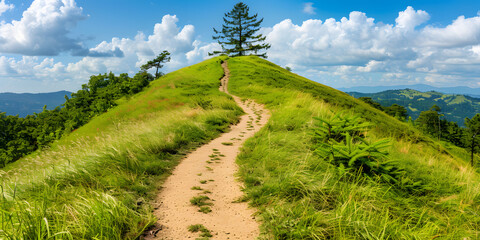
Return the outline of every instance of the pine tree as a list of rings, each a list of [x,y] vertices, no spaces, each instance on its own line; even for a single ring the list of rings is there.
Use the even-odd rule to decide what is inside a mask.
[[[142,71],[146,71],[151,68],[156,68],[155,78],[158,78],[164,74],[160,72],[159,73],[159,69],[163,67],[162,63],[168,62],[171,60],[170,55],[171,54],[167,51],[165,50],[161,53],[154,59],[141,66]]]
[[[215,51],[208,55],[225,54],[232,56],[243,56],[249,53],[255,55],[266,58],[266,53],[259,54],[260,51],[269,49],[270,45],[264,42],[266,38],[261,34],[255,35],[260,28],[260,24],[263,22],[263,18],[257,21],[257,13],[250,17],[249,12],[249,7],[241,2],[236,4],[232,10],[225,14],[223,27],[221,31],[219,31],[214,28],[213,29],[216,35],[212,37],[222,46],[222,51]]]
[[[480,142],[480,114],[477,113],[472,119],[466,118],[465,120],[465,124],[467,129],[466,134],[467,132],[467,144],[469,145],[471,153],[471,164],[473,167],[474,163],[474,156],[475,150],[478,146]]]

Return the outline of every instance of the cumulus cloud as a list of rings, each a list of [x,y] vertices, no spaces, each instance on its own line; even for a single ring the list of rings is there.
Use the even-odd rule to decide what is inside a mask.
[[[427,83],[439,86],[467,85],[473,87],[480,87],[480,15],[468,18],[463,16],[458,17],[446,26],[428,25],[429,13],[409,7],[399,13],[393,24],[379,23],[365,13],[356,11],[340,19],[310,19],[298,25],[287,18],[271,27],[261,29],[271,47],[268,51],[269,60],[283,66],[288,66],[298,73],[313,80],[335,87],[341,87],[359,85],[389,85]],[[66,43],[59,44],[61,50],[51,50],[46,42],[40,41],[34,50],[26,48],[26,43],[36,41],[32,36],[40,36],[48,32],[43,22],[57,22],[49,19],[65,19],[68,23],[59,23],[52,29],[62,29],[59,39],[44,40],[51,43],[65,37],[69,28],[84,17],[73,0],[35,0],[34,3],[55,6],[41,11],[45,13],[56,13],[45,18],[39,13],[32,17],[27,13],[31,8],[40,9],[44,8],[32,4],[19,22],[0,23],[0,52],[8,45],[18,53],[25,52],[30,54],[44,52],[54,55],[62,51],[70,51],[74,54],[83,56],[76,61],[68,63],[58,62],[52,57],[24,56],[20,58],[0,56],[0,91],[18,91],[18,86],[30,86],[29,91],[36,92],[65,89],[74,90],[87,81],[90,75],[107,72],[135,74],[143,64],[152,59],[164,50],[171,52],[172,62],[165,64],[163,71],[167,72],[207,59],[208,53],[222,48],[216,43],[208,43],[197,40],[194,25],[178,26],[178,18],[174,15],[164,15],[161,22],[154,25],[152,33],[148,35],[139,31],[134,38],[117,37],[98,43],[96,46],[86,49],[75,39],[67,39]],[[38,24],[38,34],[33,34],[22,28],[11,30],[8,25],[22,26],[28,22]],[[18,37],[8,40],[4,39],[5,29],[12,31],[11,35]]]
[[[65,51],[71,51],[75,53],[85,52],[80,40],[68,37],[69,32],[80,21],[86,18],[82,13],[82,8],[77,6],[74,0],[35,0],[26,11],[23,12],[22,18],[18,21],[14,20],[9,23],[4,22],[0,23],[0,52],[5,53],[11,53],[32,56],[53,56]],[[4,5],[4,0],[0,4],[0,10]]]
[[[153,30],[153,34],[148,36],[140,31],[133,39],[127,38],[113,38],[110,42],[104,41],[93,48],[89,49],[89,55],[80,61],[75,63],[71,63],[67,65],[67,70],[73,72],[77,71],[85,74],[83,75],[93,74],[104,71],[127,72],[132,74],[138,71],[141,66],[165,50],[171,52],[171,62],[165,64],[164,70],[168,71],[182,67],[192,63],[200,61],[208,57],[208,52],[218,49],[215,44],[207,44],[195,39],[195,33],[194,26],[190,25],[186,25],[181,28],[177,27],[178,18],[174,15],[165,15],[160,23],[155,24]],[[101,56],[112,56],[112,58],[97,58]]]
[[[12,4],[7,4],[6,5],[5,0],[1,0],[0,3],[0,16],[7,11],[13,9],[14,7],[14,5]]]
[[[461,16],[448,25],[443,27],[425,25],[430,17],[427,12],[409,7],[399,13],[394,24],[377,23],[374,19],[361,12],[351,12],[348,17],[337,20],[332,18],[324,20],[312,19],[305,21],[300,25],[294,24],[291,20],[287,19],[269,28],[264,29],[267,40],[272,46],[268,53],[269,59],[281,65],[292,67],[295,71],[334,86],[345,86],[353,83],[366,85],[371,84],[382,84],[381,81],[389,82],[416,83],[421,81],[443,85],[464,85],[477,86],[480,72],[480,16],[468,18]]]
[[[421,31],[421,35],[419,41],[421,44],[421,46],[427,46],[449,48],[470,46],[476,44],[480,43],[480,16],[469,18],[465,18],[464,16],[460,16],[449,25],[443,28],[434,27],[428,26]]]
[[[35,56],[25,56],[20,59],[0,57],[0,76],[10,76],[10,78],[3,78],[0,82],[0,89],[4,91],[10,88],[10,91],[15,91],[13,82],[17,82],[16,86],[28,84],[31,92],[53,91],[63,89],[74,90],[87,81],[91,75],[108,72],[122,73],[126,72],[132,75],[139,71],[140,66],[152,59],[164,50],[170,51],[172,60],[161,70],[168,72],[203,60],[208,58],[208,53],[221,48],[215,43],[204,43],[195,39],[195,31],[193,25],[186,25],[181,28],[177,26],[178,18],[174,15],[165,15],[160,23],[154,25],[152,34],[147,36],[139,31],[134,38],[113,38],[109,41],[102,41],[94,47],[84,50],[84,56],[78,61],[66,64],[56,61],[52,58],[42,58]]]
[[[310,2],[306,2],[308,3],[304,3],[304,5],[303,12],[308,14],[312,14],[312,15],[316,14],[315,10],[317,9],[314,7],[313,6],[314,3]]]
[[[417,26],[421,24],[426,22],[430,17],[428,13],[424,11],[420,10],[415,11],[411,6],[408,6],[406,10],[401,12],[399,12],[399,16],[397,17],[395,21],[398,28],[402,28],[410,30],[412,30]]]

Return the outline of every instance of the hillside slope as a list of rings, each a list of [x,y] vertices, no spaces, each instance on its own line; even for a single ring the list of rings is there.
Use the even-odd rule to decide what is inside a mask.
[[[129,99],[121,99],[118,106],[57,142],[49,149],[39,151],[8,166],[0,172],[2,187],[0,191],[0,238],[50,239],[136,239],[154,222],[152,200],[165,178],[181,157],[194,148],[209,141],[235,123],[243,113],[230,96],[217,90],[223,73],[220,61],[227,60],[231,75],[228,87],[229,92],[244,99],[252,99],[270,109],[271,116],[267,124],[253,137],[246,141],[237,160],[240,169],[239,174],[245,185],[246,200],[258,209],[262,220],[262,237],[269,239],[398,239],[480,239],[480,180],[478,174],[463,157],[464,151],[456,148],[448,149],[408,125],[397,120],[344,93],[293,74],[263,59],[249,56],[232,58],[219,57],[173,72],[151,83],[147,89]],[[339,127],[355,130],[336,135],[336,143],[322,139],[322,129],[329,124],[339,128],[338,122],[345,125]],[[357,150],[365,150],[363,146],[370,146],[367,154],[347,159],[348,164],[337,164],[338,148],[349,156]],[[365,161],[363,165],[355,165],[358,159]]]
[[[191,149],[210,140],[226,130],[230,124],[236,123],[242,112],[229,95],[218,91],[219,80],[223,75],[223,70],[220,65],[221,58],[216,58],[174,72],[154,81],[142,92],[128,99],[121,99],[118,106],[95,118],[89,123],[57,142],[49,149],[37,152],[15,162],[0,170],[1,187],[0,192],[0,239],[136,239],[151,225],[155,222],[151,203],[162,181],[183,156]]]
[[[431,91],[429,92],[422,92],[410,89],[403,89],[401,90],[392,90],[375,93],[366,93],[350,92],[349,94],[357,98],[360,97],[370,97],[377,102],[384,106],[389,106],[393,104],[397,104],[406,107],[408,113],[413,119],[417,119],[421,112],[429,110],[434,105],[441,107],[441,113],[444,114],[447,120],[456,122],[460,126],[464,126],[465,117],[472,118],[476,113],[480,113],[480,99],[462,95],[445,94],[438,92]]]
[[[238,160],[241,170],[241,175],[246,184],[246,192],[253,205],[259,208],[264,221],[263,232],[266,238],[280,239],[429,239],[440,237],[444,239],[476,239],[480,237],[480,218],[476,213],[480,208],[480,179],[475,170],[468,166],[468,161],[459,157],[409,126],[366,105],[346,94],[291,73],[267,61],[253,57],[242,57],[228,60],[232,76],[229,90],[235,95],[255,100],[266,105],[272,114],[270,121],[254,138],[248,140]],[[369,129],[358,136],[366,136],[365,142],[372,144],[387,138],[390,143],[385,150],[385,157],[376,159],[372,166],[396,166],[383,172],[396,177],[399,181],[385,181],[383,177],[364,170],[335,165],[336,157],[322,156],[322,141],[315,143],[315,133],[323,123],[313,118],[317,117],[333,123],[332,117],[339,114],[346,119],[358,116],[370,125]],[[347,152],[362,144],[353,142],[342,149]],[[393,174],[398,168],[402,174]],[[340,144],[331,146],[337,148]]]

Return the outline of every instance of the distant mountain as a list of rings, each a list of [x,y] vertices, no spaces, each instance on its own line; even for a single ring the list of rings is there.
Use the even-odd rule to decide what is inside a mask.
[[[35,113],[40,113],[45,105],[47,105],[47,109],[53,109],[58,106],[65,102],[64,96],[66,95],[70,96],[71,92],[65,91],[58,91],[60,92],[42,93],[0,93],[0,112],[5,112],[9,115],[19,115],[20,117],[24,117],[31,114]]]
[[[407,85],[385,86],[363,86],[347,88],[339,88],[338,90],[345,92],[349,92],[372,93],[376,93],[389,90],[412,89],[423,92],[434,91],[449,94],[458,94],[467,95],[473,97],[480,98],[480,88],[472,88],[463,86],[455,87],[444,87],[446,88],[435,87],[423,84],[418,84],[414,85]]]
[[[444,114],[447,120],[457,122],[460,126],[464,126],[464,119],[467,117],[472,118],[476,113],[480,113],[480,98],[476,98],[465,95],[449,94],[445,94],[433,91],[423,92],[411,89],[404,89],[402,90],[390,90],[377,93],[370,93],[348,92],[347,93],[357,98],[360,97],[369,97],[384,106],[389,106],[395,103],[407,108],[408,114],[414,119],[418,118],[420,112],[428,110],[435,104],[441,108],[441,113]]]

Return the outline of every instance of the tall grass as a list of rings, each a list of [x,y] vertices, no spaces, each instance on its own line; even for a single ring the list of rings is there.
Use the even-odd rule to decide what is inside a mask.
[[[216,58],[169,74],[153,82],[146,90],[130,99],[122,99],[118,107],[96,118],[91,122],[53,145],[51,149],[33,154],[10,165],[1,172],[0,211],[0,239],[137,239],[154,221],[152,202],[163,180],[177,163],[180,158],[196,147],[206,142],[227,130],[229,125],[237,122],[242,112],[230,96],[218,91],[219,81],[223,74],[220,64],[221,58]]]
[[[479,175],[468,164],[468,160],[408,126],[333,89],[300,77],[261,59],[253,57],[241,57],[227,60],[232,74],[229,84],[229,92],[244,98],[250,98],[265,104],[273,114],[266,126],[252,138],[247,140],[237,160],[240,166],[240,174],[245,183],[247,196],[254,206],[258,207],[263,218],[263,238],[271,239],[480,239],[480,208]],[[370,143],[387,137],[392,140],[392,146],[386,149],[389,160],[393,160],[400,168],[405,170],[405,177],[421,184],[421,190],[413,192],[374,178],[369,178],[359,171],[355,173],[342,171],[314,152],[313,129],[315,125],[314,117],[328,119],[341,110],[346,115],[360,115],[366,121],[375,126],[364,134]]]

